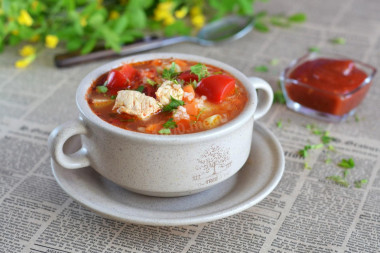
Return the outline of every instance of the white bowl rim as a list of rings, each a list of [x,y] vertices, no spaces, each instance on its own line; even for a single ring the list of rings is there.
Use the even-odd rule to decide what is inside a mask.
[[[191,54],[173,53],[148,53],[144,54],[135,55],[123,58],[110,62],[95,69],[86,75],[81,81],[76,93],[76,103],[82,117],[94,124],[99,126],[109,132],[121,136],[130,138],[135,141],[159,143],[170,143],[174,145],[179,145],[185,143],[191,143],[210,140],[226,135],[232,131],[236,131],[250,120],[253,116],[257,106],[257,96],[255,88],[245,75],[235,68],[227,64],[213,59]],[[87,101],[86,96],[88,89],[95,80],[101,75],[111,70],[120,66],[125,63],[134,62],[138,62],[156,59],[167,59],[174,58],[209,64],[227,71],[241,82],[248,93],[248,100],[243,110],[238,116],[222,125],[212,129],[194,133],[175,135],[163,135],[142,133],[126,130],[113,125],[103,120],[92,111]]]

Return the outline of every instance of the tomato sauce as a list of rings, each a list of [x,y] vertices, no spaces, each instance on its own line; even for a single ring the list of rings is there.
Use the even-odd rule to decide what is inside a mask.
[[[302,105],[318,111],[340,116],[349,112],[357,106],[362,101],[370,86],[370,84],[360,87],[368,76],[363,70],[358,68],[352,60],[340,60],[334,59],[320,58],[313,60],[307,61],[296,67],[289,75],[289,79],[296,80],[302,84],[298,85],[291,83],[286,83],[286,87],[287,93],[290,99]]]
[[[171,58],[173,59],[162,59],[126,64],[101,75],[93,83],[87,93],[87,101],[93,112],[105,121],[113,125],[127,130],[152,134],[182,134],[193,133],[207,130],[222,125],[236,117],[243,109],[248,99],[247,93],[243,85],[233,76],[222,69],[209,65],[205,65],[194,62]],[[161,109],[147,118],[142,119],[137,116],[115,110],[114,105],[120,90],[137,91],[158,101],[157,92],[160,86],[169,79],[179,85],[184,92],[184,96],[179,100],[180,106],[166,110],[165,106],[160,105]],[[186,114],[183,119],[178,113]]]

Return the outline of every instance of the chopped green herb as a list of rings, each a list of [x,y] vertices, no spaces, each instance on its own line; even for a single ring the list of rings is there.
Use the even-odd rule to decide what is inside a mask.
[[[199,83],[195,80],[193,80],[190,84],[192,85],[194,89],[196,89],[198,84]]]
[[[277,66],[279,64],[280,60],[276,58],[275,58],[271,60],[270,63],[271,66]]]
[[[269,32],[270,29],[269,29],[268,25],[267,25],[264,23],[260,21],[258,21],[254,23],[254,29],[255,29],[260,32],[265,33]]]
[[[278,89],[280,90],[278,90],[274,92],[273,103],[285,104],[286,102],[284,95],[282,91],[283,90]]]
[[[283,124],[282,125],[282,120],[279,120],[276,124],[278,128],[282,128]]]
[[[202,108],[196,116],[196,123],[198,121],[201,115],[206,109],[204,108]]]
[[[177,72],[176,71],[176,65],[173,61],[170,68],[171,69],[164,69],[162,75],[163,78],[169,80],[171,80],[177,77],[179,73]]]
[[[200,80],[205,77],[209,75],[209,73],[207,67],[203,64],[199,63],[190,67],[191,73],[192,73],[198,76],[198,80]]]
[[[336,150],[335,149],[333,145],[329,145],[328,148],[328,150],[332,151]]]
[[[163,127],[169,129],[176,128],[177,126],[177,125],[173,118],[170,118],[168,121],[163,124]]]
[[[343,178],[346,178],[349,173],[349,169],[344,169],[343,174]]]
[[[171,100],[169,104],[164,106],[163,109],[164,112],[169,112],[173,111],[173,110],[178,108],[180,106],[184,105],[184,102],[182,100],[178,100],[174,98],[171,95]]]
[[[138,91],[141,93],[144,91],[145,87],[142,85],[140,86],[135,90]]]
[[[351,158],[347,159],[342,159],[340,163],[338,163],[338,167],[339,166],[343,168],[349,168],[347,169],[353,168],[355,167],[355,163],[353,159]]]
[[[171,130],[167,128],[163,128],[157,132],[160,134],[168,135],[171,134]]]
[[[316,135],[321,135],[323,133],[322,130],[318,129],[314,129],[313,128],[312,133]]]
[[[278,15],[274,15],[271,17],[270,18],[270,23],[275,26],[285,28],[291,27],[289,26],[291,25],[288,19],[285,15],[280,14]]]
[[[116,98],[116,95],[112,95],[110,98],[113,100],[117,99]]]
[[[357,188],[361,188],[363,184],[369,183],[368,182],[368,180],[366,179],[361,179],[363,180],[358,180],[354,182],[355,187]]]
[[[311,170],[312,169],[306,161],[304,164],[304,169]]]
[[[347,187],[349,186],[349,183],[343,178],[339,176],[336,175],[332,176],[326,177],[326,179],[330,180],[342,186]]]
[[[357,114],[355,114],[354,117],[355,118],[355,122],[359,122],[360,120]]]
[[[320,144],[312,145],[311,144],[310,149],[317,149],[325,147],[324,146],[321,142]]]
[[[105,86],[97,86],[96,89],[97,92],[100,93],[106,93],[108,90],[109,89]]]
[[[307,19],[307,17],[305,13],[298,13],[294,14],[288,17],[288,20],[291,22],[302,23],[306,21]]]
[[[321,135],[321,140],[323,143],[324,144],[329,144],[330,142],[333,138],[327,135],[323,135],[322,137]]]
[[[317,47],[311,47],[307,50],[310,52],[320,52],[320,49]]]
[[[318,149],[323,147],[323,145],[321,142],[320,144],[312,145],[305,145],[303,149],[299,150],[298,154],[299,153],[303,158],[306,158],[308,155],[308,150],[314,149]]]
[[[334,44],[337,44],[342,45],[346,44],[346,39],[342,37],[337,37],[332,39],[331,38],[331,42]]]
[[[146,82],[152,86],[155,86],[157,83],[154,81],[148,78],[147,77]]]
[[[268,72],[269,70],[267,66],[263,65],[258,65],[260,66],[255,66],[254,70],[257,72]]]

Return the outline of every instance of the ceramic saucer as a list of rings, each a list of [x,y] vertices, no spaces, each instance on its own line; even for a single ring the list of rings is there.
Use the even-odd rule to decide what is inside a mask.
[[[247,162],[237,174],[205,191],[190,196],[169,198],[151,197],[134,193],[122,188],[103,177],[90,167],[73,170],[65,169],[52,161],[52,167],[53,173],[59,185],[74,199],[95,212],[112,219],[139,224],[166,226],[173,225],[183,225],[194,224],[212,221],[238,213],[254,205],[263,199],[274,189],[281,179],[284,169],[284,155],[280,144],[274,135],[267,129],[256,121],[253,135],[251,152]],[[72,137],[65,146],[67,153],[75,151],[80,143],[79,137]]]

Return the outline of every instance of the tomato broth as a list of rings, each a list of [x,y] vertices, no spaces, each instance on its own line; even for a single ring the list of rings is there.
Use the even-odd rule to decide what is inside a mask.
[[[87,101],[93,112],[105,121],[113,125],[127,130],[151,134],[185,134],[203,131],[217,127],[235,118],[243,109],[248,99],[247,92],[239,80],[224,70],[213,66],[185,60],[171,58],[169,59],[158,59],[147,61],[125,64],[102,75],[95,80],[87,92]]]

